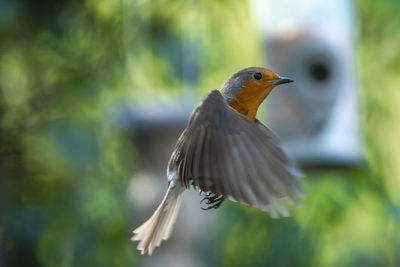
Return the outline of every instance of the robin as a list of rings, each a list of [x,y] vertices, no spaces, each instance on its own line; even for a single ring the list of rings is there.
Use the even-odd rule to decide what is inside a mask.
[[[269,212],[274,219],[280,215],[288,216],[289,212],[282,202],[282,198],[288,197],[294,205],[298,203],[298,196],[302,194],[297,178],[301,177],[300,171],[284,152],[276,135],[255,117],[259,106],[275,86],[283,84],[293,82],[291,78],[282,77],[268,69],[260,67],[251,67],[239,71],[233,75],[217,90],[210,91],[202,100],[193,111],[185,129],[179,138],[169,161],[167,170],[168,184],[167,191],[161,203],[150,219],[134,230],[132,240],[140,241],[137,248],[143,254],[147,253],[151,255],[156,247],[164,240],[169,238],[181,204],[183,192],[191,186],[206,195],[202,201],[207,205],[204,209],[218,208],[226,198]]]

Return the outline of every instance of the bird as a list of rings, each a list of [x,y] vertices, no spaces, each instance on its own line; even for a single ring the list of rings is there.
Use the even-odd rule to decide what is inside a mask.
[[[191,113],[186,127],[178,139],[168,163],[167,172],[168,181],[166,194],[156,210],[149,219],[133,231],[132,241],[139,241],[137,248],[143,254],[147,253],[151,255],[156,247],[160,246],[162,240],[167,240],[170,236],[181,205],[183,192],[187,189],[193,188],[205,195],[200,204],[204,202],[208,206],[201,209],[216,209],[227,199],[254,207],[270,213],[271,217],[289,216],[289,212],[284,202],[287,198],[295,207],[300,204],[299,197],[304,195],[299,180],[303,175],[299,168],[284,151],[277,135],[259,120],[255,117],[259,106],[274,88],[279,85],[293,82],[291,78],[281,76],[269,69],[261,67],[250,67],[238,71],[226,80],[219,89],[214,89],[207,93]]]

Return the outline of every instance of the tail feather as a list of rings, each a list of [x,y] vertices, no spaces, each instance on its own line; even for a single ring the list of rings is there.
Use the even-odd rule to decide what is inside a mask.
[[[174,183],[170,183],[166,195],[157,209],[151,217],[144,223],[133,231],[134,235],[130,240],[136,241],[140,241],[137,248],[143,254],[147,253],[151,255],[156,247],[157,247],[161,244],[162,240],[167,240],[172,232],[173,226],[178,214],[182,199],[184,188]]]

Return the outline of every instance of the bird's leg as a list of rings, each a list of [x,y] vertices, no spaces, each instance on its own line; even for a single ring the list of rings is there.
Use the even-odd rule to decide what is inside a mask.
[[[218,196],[212,193],[213,192],[209,192],[207,193],[206,193],[204,198],[200,201],[200,205],[201,204],[206,200],[207,200],[206,204],[212,204]]]
[[[204,198],[200,201],[200,204],[207,200],[206,203],[208,206],[204,208],[202,206],[201,209],[206,210],[212,209],[212,208],[216,209],[217,208],[222,204],[225,199],[226,198],[222,195],[216,195],[210,192],[208,192]]]

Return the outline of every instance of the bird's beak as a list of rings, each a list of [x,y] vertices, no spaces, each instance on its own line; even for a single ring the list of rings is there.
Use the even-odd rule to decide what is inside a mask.
[[[278,85],[288,83],[290,83],[294,81],[290,78],[286,77],[279,77],[279,78],[269,81],[275,85]]]

